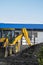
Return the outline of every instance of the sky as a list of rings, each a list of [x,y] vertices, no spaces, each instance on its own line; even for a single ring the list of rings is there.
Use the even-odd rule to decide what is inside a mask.
[[[0,0],[0,23],[16,23],[19,24],[17,23],[30,24],[43,24],[43,0]]]

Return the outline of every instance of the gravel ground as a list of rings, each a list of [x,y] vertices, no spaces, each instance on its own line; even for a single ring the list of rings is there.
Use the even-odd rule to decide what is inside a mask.
[[[0,58],[0,65],[21,65],[19,64],[24,65],[38,65],[37,54],[40,50],[40,47],[43,46],[43,43],[41,43],[36,45],[35,45],[27,48],[21,52],[16,55],[9,56],[6,58],[2,58],[4,57]]]

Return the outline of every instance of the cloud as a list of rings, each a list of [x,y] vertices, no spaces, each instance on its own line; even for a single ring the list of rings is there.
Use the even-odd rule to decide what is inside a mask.
[[[34,18],[30,17],[31,18],[27,17],[4,17],[6,18],[2,17],[4,18],[0,18],[0,23],[8,23],[13,24],[11,23],[22,24],[43,24],[43,21],[38,19],[36,19],[33,17]]]

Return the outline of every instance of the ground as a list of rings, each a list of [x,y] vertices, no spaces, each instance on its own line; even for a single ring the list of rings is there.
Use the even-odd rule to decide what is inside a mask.
[[[0,60],[0,65],[39,65],[38,60],[36,59],[38,59],[37,55],[40,50],[40,46],[41,48],[43,45],[43,43],[39,43],[41,44],[34,45],[30,47],[27,48],[19,53],[15,56],[14,54],[11,56],[9,56],[6,58],[1,57]]]

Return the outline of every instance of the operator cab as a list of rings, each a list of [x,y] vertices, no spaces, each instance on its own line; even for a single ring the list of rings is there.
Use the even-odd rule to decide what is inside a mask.
[[[0,29],[0,47],[3,47],[4,43],[6,40],[7,37],[11,43],[12,38],[14,38],[14,29]],[[13,34],[12,35],[12,33],[13,33]]]

